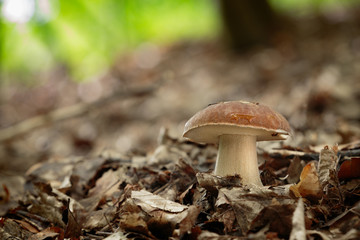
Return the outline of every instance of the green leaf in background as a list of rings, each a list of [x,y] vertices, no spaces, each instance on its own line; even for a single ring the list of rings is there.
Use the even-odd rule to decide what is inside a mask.
[[[78,81],[84,80],[105,70],[120,53],[135,48],[139,43],[149,41],[156,44],[167,44],[177,40],[186,39],[194,39],[212,37],[216,35],[219,29],[214,2],[207,0],[177,0],[171,1],[159,0],[43,0],[15,0],[19,2],[33,1],[36,7],[34,15],[28,22],[18,23],[9,22],[3,15],[2,20],[3,29],[2,34],[3,41],[2,45],[3,51],[1,57],[3,76],[8,80],[23,80],[32,81],[35,73],[47,71],[57,64],[62,64],[68,68],[73,78]],[[4,0],[2,6],[4,11],[6,1]],[[44,17],[47,13],[50,16]]]

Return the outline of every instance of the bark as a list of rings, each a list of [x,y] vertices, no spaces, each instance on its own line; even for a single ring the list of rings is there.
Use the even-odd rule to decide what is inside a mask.
[[[229,45],[235,49],[242,49],[252,45],[268,43],[276,27],[277,17],[266,0],[220,0],[220,9],[222,16],[224,27],[224,33],[225,39]]]

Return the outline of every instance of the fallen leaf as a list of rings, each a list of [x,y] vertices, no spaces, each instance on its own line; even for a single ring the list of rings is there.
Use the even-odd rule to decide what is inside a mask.
[[[319,181],[322,187],[325,188],[330,184],[334,184],[332,183],[337,180],[335,180],[330,177],[333,176],[329,173],[332,171],[336,171],[336,168],[338,163],[337,148],[336,146],[331,148],[325,145],[324,149],[321,150],[319,158],[318,169],[318,171]]]
[[[315,163],[316,162],[309,162],[303,169],[300,176],[300,181],[297,185],[290,186],[290,191],[297,197],[302,197],[310,199],[317,199],[321,198],[322,194],[322,190],[319,181],[317,170]]]
[[[148,164],[153,165],[157,165],[161,164],[163,165],[172,162],[176,162],[180,159],[185,159],[188,161],[190,161],[186,153],[182,151],[175,147],[172,147],[168,145],[159,145],[155,150],[153,154],[149,157],[148,162]]]
[[[90,213],[86,215],[86,220],[83,227],[85,229],[99,229],[109,224],[113,220],[116,215],[116,210],[118,210],[114,207],[108,207],[108,208],[90,212]]]
[[[351,179],[360,177],[360,157],[354,157],[349,160],[347,160],[342,163],[338,172],[338,178],[341,180]]]
[[[64,227],[65,223],[63,222],[62,209],[64,207],[63,203],[58,200],[55,196],[51,196],[45,193],[40,193],[40,198],[32,198],[28,199],[29,203],[31,203],[27,210],[31,213],[40,216],[48,221],[53,223],[57,225],[57,226]]]
[[[28,240],[39,240],[52,239],[56,237],[58,238],[56,239],[64,239],[64,233],[62,229],[57,227],[51,227],[47,228],[42,231],[31,236]]]
[[[294,204],[294,199],[292,199],[288,196],[282,196],[277,194],[273,191],[267,188],[259,187],[249,188],[235,187],[231,189],[223,188],[219,189],[219,196],[217,201],[221,201],[222,205],[226,204],[226,201],[228,201],[234,212],[240,229],[243,234],[247,233],[249,229],[256,225],[257,226],[262,224],[260,223],[252,223],[256,218],[261,220],[261,216],[260,212],[264,209],[272,205],[273,205],[273,199],[277,199],[279,206],[273,207],[280,210],[282,206]],[[221,194],[225,194],[226,200],[223,199]],[[220,203],[215,203],[218,205]]]
[[[148,228],[147,224],[143,218],[139,213],[134,212],[134,213],[129,212],[124,214],[123,214],[120,220],[120,228],[128,232],[135,232],[143,234],[150,237],[155,238],[151,233]]]
[[[125,234],[125,233],[121,231],[118,231],[114,233],[104,239],[105,240],[116,240],[127,239],[127,235],[129,234]]]
[[[219,188],[226,187],[238,187],[242,186],[240,177],[236,175],[234,176],[227,176],[223,177],[208,173],[200,173],[200,172],[195,175],[200,186],[213,193],[217,193]]]
[[[20,225],[25,229],[33,233],[38,233],[39,231],[40,230],[31,224],[25,221],[21,220],[13,220],[16,222]]]
[[[324,229],[323,231],[311,230],[307,230],[307,235],[309,236],[313,236],[313,235],[317,236],[323,240],[332,240],[333,238],[331,233],[327,231],[325,233]],[[314,238],[317,239],[319,238]]]
[[[126,176],[125,172],[123,168],[120,168],[115,171],[114,170],[110,170],[106,172],[96,181],[96,186],[91,189],[90,190],[88,194],[89,197],[97,196],[106,197],[104,198],[111,196],[114,192],[119,190],[119,186],[123,181],[123,180]]]
[[[145,190],[140,190],[142,191],[132,191],[131,196],[131,197],[134,201],[136,205],[140,206],[144,211],[149,212],[156,210],[161,210],[166,211],[172,213],[178,213],[183,211],[187,209],[188,207],[179,203],[174,202],[153,194]]]
[[[82,222],[79,222],[79,218],[76,211],[71,211],[69,207],[70,201],[70,199],[69,199],[66,206],[66,212],[65,216],[67,216],[67,219],[65,219],[66,223],[64,236],[68,238],[75,239],[80,239],[82,226]]]
[[[304,208],[304,204],[302,198],[299,198],[297,206],[293,214],[292,221],[292,229],[290,235],[290,240],[306,240],[306,235],[305,220],[304,213],[305,209]]]
[[[0,229],[0,239],[29,239],[31,235],[33,235],[34,234],[26,230],[19,224],[16,221],[12,219],[5,219],[2,223]]]
[[[148,228],[151,232],[154,235],[161,238],[167,238],[172,235],[177,237],[181,237],[185,233],[191,229],[195,223],[197,217],[200,212],[200,208],[193,206],[186,206],[179,203],[168,200],[157,195],[151,193],[144,190],[139,191],[132,191],[131,198],[136,205],[150,217],[146,222]],[[167,229],[166,233],[163,229]]]
[[[24,194],[24,188],[25,178],[21,176],[8,176],[4,175],[6,176],[0,176],[0,216],[2,216],[9,210],[16,207],[18,205],[18,201],[22,199]]]
[[[291,220],[295,208],[294,203],[288,204],[283,204],[274,199],[271,202],[264,206],[255,219],[251,223],[250,231],[253,232],[256,230],[266,228],[264,227],[268,226],[268,233],[275,233],[277,238],[284,238],[288,239],[292,228]]]
[[[197,218],[200,212],[200,210],[198,207],[191,205],[193,206],[189,206],[188,210],[185,211],[185,214],[182,214],[175,219],[173,220],[175,221],[179,221],[178,224],[175,224],[175,230],[173,233],[173,237],[182,238],[184,234],[188,232],[192,229],[195,224],[197,220]]]
[[[291,161],[291,162],[288,168],[288,176],[286,179],[288,183],[292,184],[297,183],[300,179],[301,172],[305,164],[303,161],[302,162],[298,156],[295,156]]]
[[[327,222],[324,226],[325,227],[329,227],[331,233],[335,236],[341,236],[344,234],[348,233],[352,235],[351,229],[352,230],[356,230],[357,237],[358,236],[360,236],[360,232],[359,228],[360,224],[360,202],[357,202],[353,207]],[[348,238],[351,239],[355,239],[353,238]]]
[[[50,162],[38,163],[32,166],[25,174],[30,177],[39,181],[50,183],[51,186],[57,188],[61,186],[66,176],[70,176],[75,165],[77,163],[85,159],[78,157],[72,157],[74,158],[62,159],[55,159]]]

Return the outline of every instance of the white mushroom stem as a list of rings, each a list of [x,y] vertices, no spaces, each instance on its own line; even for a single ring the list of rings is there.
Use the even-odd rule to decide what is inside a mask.
[[[242,179],[242,184],[253,184],[258,186],[262,186],[259,173],[257,158],[256,145],[256,136],[248,135],[221,135],[219,138],[219,146],[215,169],[215,175],[223,176],[232,175],[238,174]]]

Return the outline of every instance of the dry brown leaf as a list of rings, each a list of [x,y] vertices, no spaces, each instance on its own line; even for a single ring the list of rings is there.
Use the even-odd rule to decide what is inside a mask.
[[[143,234],[150,237],[155,238],[149,230],[147,224],[143,218],[139,213],[133,212],[129,212],[122,215],[120,221],[120,228],[128,232],[135,232]]]
[[[56,239],[64,239],[64,233],[62,229],[57,227],[51,227],[47,228],[42,231],[31,236],[28,240],[37,240],[54,239],[55,237],[59,237]]]
[[[314,239],[322,238],[320,239],[324,240],[332,240],[333,238],[331,233],[327,231],[308,230],[307,231],[307,235],[313,237],[314,234],[314,237],[317,236],[319,237]]]
[[[0,216],[3,216],[6,212],[12,208],[14,208],[18,205],[17,203],[22,197],[23,199],[24,192],[24,188],[25,178],[21,176],[8,176],[4,175],[6,176],[0,176]]]
[[[273,203],[273,199],[277,199],[277,204],[280,205],[275,207],[278,208],[281,206],[290,205],[294,204],[294,200],[287,196],[278,195],[273,191],[266,188],[255,187],[247,189],[240,187],[235,187],[231,189],[221,188],[219,191],[219,196],[223,196],[220,193],[222,193],[226,198],[226,201],[221,197],[217,199],[219,200],[223,206],[229,200],[229,205],[233,208],[239,227],[242,233],[243,234],[247,233],[256,218],[261,218],[259,214],[263,209],[272,205]]]
[[[105,240],[116,240],[127,239],[127,234],[121,231],[118,231],[114,233],[104,239]]]
[[[114,207],[108,207],[110,208],[102,209],[97,211],[93,211],[86,215],[86,220],[83,226],[84,229],[99,229],[105,226],[109,225],[110,221],[111,223],[112,221],[116,215],[116,210],[118,210]]]
[[[146,219],[147,226],[151,233],[157,237],[166,238],[173,235],[173,236],[180,237],[192,228],[199,213],[200,213],[200,208],[193,206],[186,206],[176,202],[174,202],[153,194],[144,190],[139,191],[132,191],[131,198],[136,206],[140,207],[141,210],[145,212],[147,216],[151,216],[147,221]],[[168,229],[165,233],[164,229]]]
[[[56,201],[58,200],[43,201],[45,200],[39,201],[32,199],[31,202],[32,203],[29,207],[28,210],[30,213],[38,215],[57,225],[57,226],[64,227],[65,225],[62,219],[62,213],[61,209],[64,205],[58,206],[59,202]],[[53,203],[57,203],[55,204],[53,206]]]
[[[197,184],[192,184],[179,196],[179,200],[181,204],[188,205],[197,205],[195,206],[201,205],[201,192],[200,192]]]
[[[322,190],[319,181],[317,170],[315,163],[316,162],[309,162],[303,169],[300,176],[300,182],[297,184],[290,187],[290,191],[297,197],[302,197],[310,199],[317,199],[321,198],[322,194]]]
[[[177,237],[181,238],[183,235],[191,230],[195,224],[198,216],[200,212],[200,210],[198,207],[191,205],[193,206],[189,206],[188,211],[187,209],[186,214],[183,218],[179,223],[179,229],[176,229],[174,232],[173,237]]]
[[[346,150],[356,149],[360,148],[360,140],[355,140],[357,141],[353,141],[345,144],[342,144],[338,146],[339,150],[343,151]]]
[[[327,188],[328,184],[333,184],[335,180],[331,178],[331,171],[335,172],[338,162],[337,150],[337,146],[330,148],[326,146],[321,150],[319,158],[318,169],[319,182],[323,188]]]
[[[295,207],[294,206],[294,201],[290,204],[287,203],[285,204],[279,202],[274,198],[270,204],[264,206],[262,210],[258,214],[258,216],[252,221],[250,230],[253,232],[257,230],[267,228],[267,237],[271,239],[273,238],[271,236],[273,232],[275,238],[288,238],[290,234],[292,228],[291,221]]]
[[[241,182],[241,178],[238,176],[227,176],[223,177],[214,175],[209,173],[200,173],[200,172],[195,175],[200,186],[213,193],[215,193],[219,190],[216,190],[223,187],[238,187],[242,186]]]
[[[50,162],[39,163],[34,165],[27,171],[26,175],[44,182],[50,183],[52,187],[59,188],[64,180],[66,176],[70,176],[74,167],[76,163],[85,160],[82,158],[76,157],[78,158],[72,157],[74,158],[58,159],[54,159]]]
[[[83,224],[83,223],[78,220],[80,219],[79,217],[76,213],[78,212],[76,211],[71,211],[69,207],[69,203],[70,201],[69,199],[66,207],[67,209],[66,216],[67,216],[65,220],[67,222],[65,228],[64,236],[68,238],[75,239],[79,239],[81,235]]]
[[[351,209],[347,210],[341,214],[329,221],[323,226],[328,227],[329,227],[331,232],[332,233],[338,236],[342,236],[343,234],[347,233],[353,229],[356,229],[357,231],[358,236],[360,236],[360,232],[359,228],[360,224],[360,202],[357,202]]]
[[[145,190],[140,190],[142,191],[133,191],[132,190],[131,197],[134,201],[136,205],[140,206],[143,210],[147,212],[151,212],[155,210],[161,210],[172,213],[178,213],[182,212],[188,208],[187,206],[168,200],[165,199],[159,196],[153,194]]]
[[[348,191],[348,192],[356,194],[359,193],[360,189],[360,179],[353,179],[344,183],[341,187],[344,191]]]
[[[97,196],[106,197],[104,198],[111,196],[114,192],[119,190],[119,186],[122,182],[124,178],[126,176],[125,172],[123,168],[120,168],[115,171],[114,170],[110,170],[104,173],[101,178],[99,178],[96,182],[96,186],[91,189],[90,190],[88,196],[90,197]]]
[[[215,216],[220,223],[221,221],[224,225],[224,232],[225,234],[229,234],[236,230],[235,228],[236,222],[236,217],[235,213],[231,207],[227,207],[219,211],[219,210],[217,211],[221,214],[215,215]]]
[[[342,163],[338,172],[338,178],[341,180],[349,179],[360,178],[360,157],[354,157],[349,160],[347,160]]]
[[[305,164],[300,159],[298,156],[295,156],[292,160],[288,168],[288,175],[287,179],[286,179],[288,183],[293,184],[298,182],[300,178],[301,172]]]
[[[180,159],[186,159],[186,161],[190,162],[190,160],[187,155],[184,151],[182,151],[176,147],[174,147],[167,145],[159,145],[155,150],[153,154],[149,157],[148,164],[153,165],[163,165],[167,164],[171,162],[175,163],[176,162]]]
[[[16,222],[15,220],[11,219],[4,219],[1,221],[0,234],[0,239],[14,239],[12,238],[19,239],[29,239],[31,235],[34,235],[31,232],[27,231]]]
[[[35,226],[34,226],[28,222],[21,220],[15,220],[17,219],[13,220],[16,222],[25,229],[33,233],[38,233],[39,231],[39,229]]]
[[[224,232],[227,233],[231,232],[234,226],[235,220],[236,222],[236,217],[233,209],[229,201],[223,191],[219,191],[216,203],[215,202],[216,212],[213,217],[214,218],[218,221],[223,223],[224,225]]]

